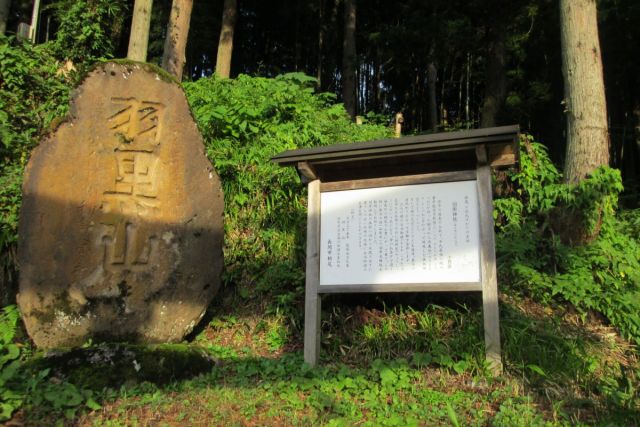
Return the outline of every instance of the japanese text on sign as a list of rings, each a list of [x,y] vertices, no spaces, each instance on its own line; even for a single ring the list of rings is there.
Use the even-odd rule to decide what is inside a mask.
[[[476,181],[455,182],[388,187],[342,191],[326,192],[321,194],[321,220],[320,285],[342,285],[377,284],[480,282],[480,259],[477,188]]]

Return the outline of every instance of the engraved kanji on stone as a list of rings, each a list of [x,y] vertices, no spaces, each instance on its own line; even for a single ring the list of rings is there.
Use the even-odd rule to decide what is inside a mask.
[[[158,207],[157,193],[158,157],[151,153],[132,151],[115,152],[115,175],[112,189],[104,191],[102,204],[100,208],[103,214],[101,218],[101,224],[108,226],[109,230],[102,237],[105,247],[105,270],[119,266],[128,267],[147,264],[152,253],[155,236],[151,235],[152,223]]]
[[[133,97],[126,98],[122,97],[115,97],[110,99],[115,111],[107,120],[109,127],[114,131],[114,135],[118,138],[120,143],[117,149],[119,151],[134,151],[153,152],[155,148],[159,145],[161,127],[165,106],[159,102],[143,100],[141,101]]]
[[[136,199],[112,193],[111,197],[106,197],[101,206],[102,213],[101,224],[108,226],[111,230],[102,237],[105,247],[105,268],[119,265],[128,266],[148,264],[151,253],[153,241],[156,237],[151,234],[151,226],[145,219],[153,217],[156,207],[156,203],[141,199]]]
[[[158,157],[148,153],[128,152],[117,152],[115,158],[117,175],[115,179],[115,186],[113,190],[106,191],[105,194],[124,194],[134,196],[149,198],[157,198],[157,185]]]

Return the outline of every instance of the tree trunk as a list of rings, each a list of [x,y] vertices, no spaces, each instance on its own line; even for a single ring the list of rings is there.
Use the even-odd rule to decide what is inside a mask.
[[[606,103],[603,76],[603,71],[598,34],[596,0],[560,0],[560,9],[562,52],[562,64],[565,88],[565,111],[567,115],[567,147],[564,174],[566,183],[577,183],[598,167],[609,163],[609,140]]]
[[[300,26],[302,18],[302,11],[301,0],[295,0],[295,30],[294,34],[295,38],[294,43],[294,71],[297,72],[301,69],[302,56],[302,43],[300,31]]]
[[[355,38],[356,22],[356,0],[345,0],[344,5],[344,29],[343,50],[342,73],[342,92],[345,108],[350,117],[354,119],[356,115],[356,42]]]
[[[437,76],[437,69],[434,63],[430,62],[427,67],[427,97],[428,101],[427,108],[427,129],[432,131],[436,131],[438,123],[437,116],[436,86]]]
[[[165,40],[164,49],[162,60],[162,68],[175,76],[178,81],[181,81],[185,62],[185,54],[189,31],[193,0],[173,0],[167,32]]]
[[[379,53],[376,53],[376,59],[374,79],[373,86],[374,84],[374,111],[379,112],[381,111],[382,101],[381,81],[382,75],[382,66],[379,62]]]
[[[319,20],[317,54],[317,72],[316,76],[317,80],[317,84],[320,92],[322,89],[322,75],[324,40],[325,27],[324,24],[324,0],[318,0],[318,20]]]
[[[39,23],[41,8],[40,6],[41,2],[40,0],[34,0],[30,27],[29,38],[33,44],[37,43],[37,39]]]
[[[440,123],[443,129],[446,128],[447,124],[446,122],[447,116],[445,105],[445,101],[446,79],[445,75],[447,72],[447,64],[445,63],[444,69],[442,70],[441,77],[441,83],[440,92],[441,94],[439,110],[440,112]]]
[[[498,24],[492,31],[492,39],[489,44],[489,48],[487,62],[485,80],[485,94],[481,111],[481,117],[480,128],[497,126],[498,116],[503,106],[506,95],[506,55],[505,40],[506,36],[504,26]]]
[[[223,8],[222,26],[221,29],[217,54],[216,67],[216,73],[219,77],[226,78],[230,77],[231,62],[233,49],[233,39],[237,13],[237,0],[225,0]]]
[[[10,11],[11,1],[12,0],[0,0],[0,35],[4,35],[6,31],[6,27]]]
[[[147,53],[151,15],[152,6],[153,0],[135,0],[131,28],[127,58],[136,61],[145,62],[147,57]]]
[[[471,56],[469,52],[467,55],[466,84],[466,91],[465,110],[465,114],[466,128],[469,129],[470,127],[470,123],[471,119],[470,114],[470,89],[471,67]]]
[[[458,108],[457,113],[456,120],[460,125],[463,121],[463,105],[462,101],[463,97],[463,85],[465,73],[464,63],[461,68],[460,73],[458,84]]]

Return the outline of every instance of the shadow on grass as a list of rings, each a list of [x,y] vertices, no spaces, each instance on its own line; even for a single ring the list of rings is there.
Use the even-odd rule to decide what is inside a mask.
[[[118,389],[124,386],[133,386],[144,382],[148,382],[161,386],[188,379],[211,371],[216,366],[216,360],[206,349],[195,346],[184,344],[135,345],[127,344],[101,344],[94,346],[63,351],[49,351],[44,356],[36,358],[26,364],[26,368],[33,372],[48,369],[50,377],[70,382],[79,387],[98,391],[107,388]]]
[[[501,318],[502,355],[507,377],[518,380],[528,393],[532,392],[539,402],[553,412],[558,410],[573,418],[588,421],[605,421],[626,424],[632,419],[640,424],[640,406],[635,396],[640,385],[636,367],[628,367],[625,352],[630,350],[607,338],[554,316],[542,317],[528,315],[515,305],[504,302],[500,304]],[[476,294],[455,296],[453,305],[451,295],[439,295],[437,299],[441,305],[425,304],[418,295],[419,306],[394,305],[388,298],[381,301],[381,310],[356,308],[350,311],[343,304],[325,305],[323,336],[330,335],[324,341],[323,356],[328,360],[340,360],[351,365],[359,359],[370,362],[375,358],[391,359],[400,357],[410,360],[416,352],[424,352],[438,365],[450,368],[458,361],[475,360],[475,367],[480,367],[484,358],[483,320],[480,301]],[[458,366],[474,367],[472,363]]]
[[[131,396],[150,388],[169,391],[206,389],[217,386],[236,388],[255,388],[291,382],[309,383],[312,390],[323,382],[346,376],[365,375],[378,382],[373,367],[378,357],[391,366],[404,357],[403,366],[412,370],[411,355],[417,352],[435,352],[434,346],[445,349],[452,360],[457,361],[470,356],[482,364],[484,347],[482,331],[482,314],[478,308],[465,309],[428,305],[419,309],[393,305],[386,301],[378,318],[358,319],[357,311],[348,305],[334,305],[340,311],[333,320],[331,312],[324,312],[325,337],[321,367],[311,368],[303,363],[301,352],[284,353],[274,358],[232,354],[220,354],[220,349],[198,347],[190,344],[139,346],[112,344],[52,353],[45,357],[33,360],[27,367],[35,372],[50,369],[49,380],[70,382],[80,388],[95,390],[102,399],[103,405],[123,394]],[[599,357],[606,353],[608,345],[597,336],[556,319],[535,318],[527,315],[513,305],[501,304],[503,358],[509,378],[522,380],[549,412],[553,399],[564,402],[562,409],[573,421],[627,423],[640,421],[640,412],[633,400],[616,400],[616,386],[623,390],[621,365],[602,366]],[[405,316],[400,323],[411,324],[403,330],[384,329],[398,313]],[[362,331],[366,325],[375,326],[380,333],[369,340]],[[348,319],[342,323],[344,331],[340,334],[331,333],[337,329],[337,318]],[[434,321],[429,325],[415,316],[425,312]],[[435,357],[429,367],[441,367]],[[344,346],[352,346],[354,353],[344,352]],[[386,353],[379,348],[395,348],[393,352]],[[99,393],[106,388],[113,389],[115,393]]]
[[[556,405],[565,413],[575,418],[579,412],[585,422],[595,421],[626,425],[633,420],[640,422],[639,403],[633,398],[634,388],[640,385],[637,379],[626,378],[625,361],[620,359],[620,350],[615,348],[616,344],[586,329],[569,323],[558,317],[539,318],[526,315],[514,305],[501,304],[501,328],[504,362],[509,373],[515,377],[521,376],[526,386],[551,405]]]

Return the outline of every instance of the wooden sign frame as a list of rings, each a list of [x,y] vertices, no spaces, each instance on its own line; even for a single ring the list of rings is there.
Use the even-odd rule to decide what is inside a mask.
[[[467,165],[463,170],[448,170],[433,172],[433,168],[425,167],[427,173],[399,175],[371,176],[366,173],[355,173],[352,179],[331,179],[334,173],[321,171],[322,161],[333,164],[342,160],[346,167],[362,159],[362,155],[353,157],[353,151],[342,152],[314,159],[318,151],[300,150],[279,154],[273,160],[284,165],[295,165],[307,185],[308,191],[304,339],[304,360],[312,366],[318,365],[320,352],[322,295],[334,293],[419,292],[444,292],[477,291],[482,293],[486,359],[493,373],[500,374],[502,370],[495,246],[491,173],[492,165],[510,165],[517,161],[517,143],[519,129],[515,126],[482,130],[486,133],[478,135],[479,131],[457,133],[460,139],[453,139],[445,147],[439,146],[438,152],[450,151],[461,160],[453,165]],[[323,192],[422,184],[464,181],[475,180],[477,190],[480,254],[480,281],[460,283],[365,284],[351,285],[320,285],[321,217],[322,213],[321,196]],[[368,149],[365,159],[376,158],[377,153],[372,144],[360,143]],[[410,142],[414,149],[420,149],[423,154],[427,146]],[[392,158],[398,155],[397,151],[390,154],[383,154],[384,158]],[[470,156],[475,164],[475,168],[468,169]],[[497,141],[503,145],[499,150],[493,144]],[[465,144],[469,138],[474,139],[473,144]],[[455,133],[441,134],[449,138]],[[432,135],[431,140],[436,139],[438,135]],[[330,179],[323,180],[322,174]],[[399,163],[393,160],[394,167]]]

